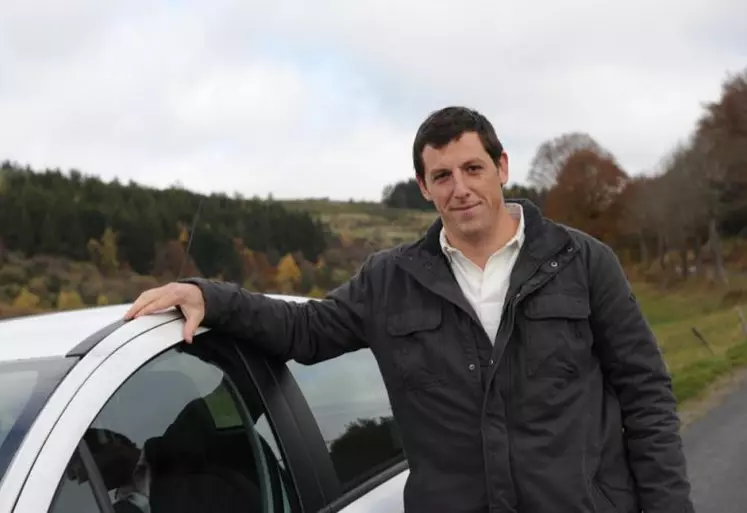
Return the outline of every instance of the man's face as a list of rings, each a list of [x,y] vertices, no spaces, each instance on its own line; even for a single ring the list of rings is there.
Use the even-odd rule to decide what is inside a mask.
[[[427,146],[423,149],[424,178],[418,180],[422,194],[427,200],[432,201],[442,218],[447,231],[462,239],[471,239],[480,238],[494,229],[500,212],[503,207],[502,185],[506,183],[508,178],[508,166],[506,153],[502,154],[497,166],[484,148],[477,133],[467,132],[440,149]]]

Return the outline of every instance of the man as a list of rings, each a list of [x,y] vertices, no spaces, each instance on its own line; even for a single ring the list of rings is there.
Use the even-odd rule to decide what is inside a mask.
[[[368,346],[374,352],[391,396],[394,415],[401,432],[411,471],[405,491],[406,513],[571,513],[604,512],[688,513],[693,511],[670,379],[655,339],[642,315],[620,265],[610,248],[584,233],[547,221],[530,201],[504,202],[502,188],[508,179],[508,159],[488,119],[473,110],[453,106],[433,113],[420,127],[413,145],[414,168],[423,195],[435,205],[440,217],[420,241],[371,254],[354,277],[320,301],[297,305],[243,290],[237,286],[192,278],[144,292],[127,315],[127,319],[178,305],[185,313],[185,340],[189,341],[200,323],[242,337],[274,357],[314,363]]]

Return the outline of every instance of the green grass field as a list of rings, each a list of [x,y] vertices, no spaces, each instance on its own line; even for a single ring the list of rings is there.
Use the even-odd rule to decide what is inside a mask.
[[[635,290],[645,315],[653,329],[673,377],[674,390],[680,405],[702,398],[710,385],[738,368],[747,366],[747,338],[742,329],[736,308],[741,307],[747,316],[747,302],[743,292],[747,291],[747,279],[735,280],[726,288],[697,283],[681,286],[674,290],[658,291],[650,285],[636,284]],[[693,328],[697,329],[709,345],[704,344],[693,332]]]

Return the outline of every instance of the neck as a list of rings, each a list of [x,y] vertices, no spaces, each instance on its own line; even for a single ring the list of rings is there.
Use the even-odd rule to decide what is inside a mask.
[[[473,236],[460,236],[453,233],[445,225],[444,228],[448,243],[461,252],[467,258],[483,270],[490,256],[506,245],[511,238],[515,235],[519,225],[519,221],[513,217],[505,206],[504,206],[497,215],[494,225],[485,233],[480,233]]]

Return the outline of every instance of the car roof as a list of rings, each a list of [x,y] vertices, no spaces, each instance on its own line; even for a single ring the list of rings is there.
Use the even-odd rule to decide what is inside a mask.
[[[122,319],[131,304],[122,304],[118,305],[88,307],[72,310],[9,318],[0,320],[0,362],[33,358],[60,357],[67,355],[88,337]],[[143,323],[143,331],[163,321],[163,316],[178,316],[176,309],[171,311],[136,319],[130,322]],[[298,302],[306,302],[309,298],[295,296],[266,294],[270,297]]]

